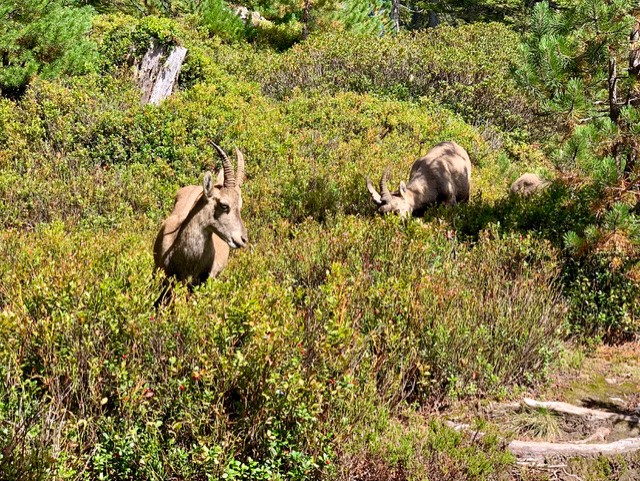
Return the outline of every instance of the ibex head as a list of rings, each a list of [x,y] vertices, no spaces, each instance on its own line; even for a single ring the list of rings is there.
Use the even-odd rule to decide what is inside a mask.
[[[247,233],[240,212],[242,205],[241,187],[244,176],[244,157],[240,150],[236,147],[237,163],[237,170],[234,174],[231,162],[225,152],[217,144],[212,143],[222,158],[223,168],[218,174],[215,185],[210,171],[205,173],[203,184],[204,197],[206,203],[203,209],[207,223],[206,227],[212,230],[232,248],[244,247],[247,242]]]
[[[387,168],[383,174],[380,183],[380,193],[378,193],[367,176],[366,181],[367,187],[372,197],[374,202],[378,207],[378,212],[385,214],[389,212],[398,214],[403,218],[412,213],[413,207],[407,194],[407,188],[404,182],[400,182],[400,187],[397,192],[391,193],[387,186],[387,181],[389,174],[389,168]]]

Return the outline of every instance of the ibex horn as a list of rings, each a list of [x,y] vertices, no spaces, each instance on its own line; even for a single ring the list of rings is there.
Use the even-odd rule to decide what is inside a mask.
[[[215,143],[211,142],[214,147],[220,155],[222,159],[224,174],[224,180],[223,187],[234,187],[236,183],[236,179],[233,170],[232,164],[227,155],[222,148]]]
[[[375,204],[379,206],[382,204],[381,196],[380,195],[375,189],[369,177],[367,175],[366,180],[366,182],[367,188],[371,195]]]
[[[237,167],[236,180],[239,188],[242,184],[244,179],[245,161],[243,153],[241,152],[239,148],[235,147],[236,154],[237,160]]]
[[[387,167],[382,176],[380,183],[380,187],[381,199],[383,203],[387,203],[391,202],[392,198],[391,194],[388,189],[387,185],[387,181],[391,168]]]

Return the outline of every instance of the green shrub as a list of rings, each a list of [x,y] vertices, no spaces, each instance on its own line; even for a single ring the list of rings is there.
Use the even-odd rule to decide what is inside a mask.
[[[247,192],[265,200],[260,206],[248,203],[246,208],[260,210],[267,219],[288,218],[298,222],[309,216],[322,220],[339,213],[370,213],[370,202],[364,188],[364,174],[379,176],[389,162],[397,179],[404,178],[413,160],[435,143],[454,137],[476,155],[492,156],[476,131],[460,120],[441,110],[348,93],[331,97],[299,95],[286,104],[277,104],[262,97],[257,88],[221,74],[216,83],[198,84],[159,107],[140,107],[135,87],[126,81],[105,81],[93,76],[61,83],[40,82],[33,86],[22,101],[0,112],[7,120],[4,135],[9,137],[0,152],[6,169],[0,177],[0,197],[5,207],[1,213],[3,226],[25,226],[64,218],[71,222],[83,221],[118,222],[128,212],[159,217],[179,185],[199,182],[204,168],[214,168],[220,163],[209,142],[214,139],[229,149],[235,143],[246,153],[250,178],[260,172],[259,182],[247,182]],[[46,183],[24,173],[36,166],[49,179]],[[494,185],[485,195],[499,195],[502,187]]]
[[[229,8],[224,0],[203,0],[200,5],[198,13],[201,18],[202,25],[206,28],[211,35],[217,35],[228,40],[238,40],[243,39],[246,35],[246,27],[244,22]]]
[[[291,21],[279,24],[264,20],[259,23],[253,30],[251,34],[251,38],[254,43],[259,46],[265,46],[270,47],[278,51],[284,51],[290,48],[302,39],[303,24],[297,21]]]
[[[19,2],[8,0],[1,0],[0,5],[0,18],[2,18],[2,27],[0,31],[0,56],[2,60],[0,67],[0,94],[11,96],[21,94],[34,76],[39,75],[45,78],[54,78],[59,76],[84,74],[94,69],[96,60],[96,45],[86,38],[94,11],[91,7],[78,8],[70,6],[63,0],[44,2],[40,0],[26,0]]]
[[[412,34],[403,34],[396,37],[341,33],[316,35],[279,56],[271,56],[267,62],[262,55],[240,55],[222,48],[219,56],[231,72],[244,72],[249,79],[260,82],[265,93],[277,98],[284,98],[296,89],[311,90],[333,93],[344,90],[374,93],[401,99],[416,99],[426,97],[461,114],[471,122],[482,124],[489,122],[506,131],[523,128],[534,120],[526,98],[519,92],[509,74],[510,67],[517,57],[518,38],[512,31],[500,24],[478,24],[458,28],[442,27]]]
[[[332,438],[343,437],[380,403],[393,409],[410,400],[422,402],[443,394],[466,395],[539,378],[555,348],[563,308],[553,284],[558,271],[550,249],[532,240],[486,234],[474,248],[452,239],[447,230],[413,221],[404,227],[395,218],[369,220],[352,216],[337,219],[328,229],[311,220],[297,226],[281,220],[276,227],[253,222],[253,249],[236,254],[221,279],[208,283],[190,295],[178,285],[173,304],[157,313],[152,307],[162,279],[152,279],[151,244],[156,225],[152,220],[132,221],[118,229],[71,229],[61,223],[40,226],[35,233],[3,232],[0,247],[5,262],[0,269],[0,292],[2,296],[0,361],[6,368],[3,390],[13,389],[25,382],[35,382],[39,414],[54,406],[58,414],[50,443],[61,447],[49,462],[58,469],[79,474],[89,466],[90,477],[154,479],[154,473],[182,477],[220,476],[226,471],[246,480],[288,475],[292,479],[318,479],[333,456]],[[33,421],[39,427],[48,419],[41,414]]]
[[[640,312],[638,308],[640,301],[638,281],[629,275],[634,267],[638,269],[638,257],[610,252],[601,252],[592,254],[584,258],[570,259],[565,275],[565,282],[571,304],[569,321],[573,333],[586,340],[590,339],[593,344],[598,338],[608,342],[618,342],[634,339],[640,327]]]
[[[507,451],[503,450],[499,438],[490,432],[483,436],[468,436],[442,424],[439,420],[425,423],[423,417],[408,410],[403,413],[403,420],[385,419],[384,415],[372,420],[372,424],[364,429],[359,441],[349,445],[343,451],[339,466],[341,479],[358,476],[392,480],[413,479],[428,479],[434,481],[444,481],[453,479],[478,480],[509,479],[506,474],[511,468],[513,461],[512,455]],[[479,423],[474,428],[487,432],[488,427]]]
[[[455,138],[479,159],[473,177],[494,176],[494,155],[476,131],[450,113],[434,107],[346,92],[335,96],[294,94],[286,104],[263,98],[258,88],[221,73],[212,82],[200,82],[157,107],[140,107],[136,88],[127,80],[89,76],[58,82],[34,82],[20,102],[1,102],[0,188],[2,211],[0,287],[0,365],[6,366],[1,396],[22,396],[34,405],[33,437],[22,442],[15,466],[39,468],[29,460],[42,459],[46,469],[72,476],[151,479],[157,478],[317,479],[331,476],[338,439],[351,439],[352,429],[363,428],[381,403],[393,412],[409,401],[425,403],[436,397],[472,395],[543,378],[564,317],[555,282],[559,271],[555,251],[547,243],[492,228],[469,245],[444,221],[400,223],[396,218],[373,218],[363,173],[379,176],[391,160],[396,181],[405,175],[414,159],[437,141]],[[169,209],[177,186],[199,182],[203,170],[219,165],[208,141],[240,146],[247,158],[244,216],[253,242],[249,250],[235,253],[221,278],[189,293],[177,285],[175,303],[157,313],[152,308],[162,280],[152,277],[151,243],[161,218]],[[501,197],[504,186],[486,184],[487,198]],[[50,408],[60,415],[45,417]]]
[[[153,39],[161,45],[168,46],[179,45],[181,42],[182,30],[174,20],[152,16],[147,16],[140,19],[120,14],[95,16],[93,26],[93,36],[97,41],[102,62],[102,71],[111,72],[125,65],[130,65],[142,58],[150,46]]]
[[[333,479],[346,469],[351,455],[379,455],[383,462],[418,476],[426,474],[412,458],[444,463],[427,474],[444,477],[447,470],[470,479],[487,479],[512,462],[491,438],[476,444],[437,425],[397,432],[396,414],[448,397],[466,398],[543,380],[566,325],[566,302],[560,294],[562,236],[553,221],[580,229],[590,210],[580,193],[559,187],[528,201],[506,198],[507,180],[525,165],[514,165],[459,116],[430,99],[327,89],[292,89],[283,100],[263,95],[259,86],[223,69],[216,54],[230,55],[228,47],[177,20],[100,15],[93,31],[106,62],[104,74],[32,83],[19,101],[0,100],[0,323],[0,451],[16,479],[25,471],[67,479]],[[157,311],[152,307],[164,280],[153,272],[151,243],[178,187],[201,182],[202,172],[220,167],[211,140],[229,150],[238,145],[248,158],[243,213],[251,241],[248,249],[234,252],[222,276],[190,291],[176,284],[173,303]],[[423,221],[376,217],[363,181],[366,174],[377,180],[389,164],[395,185],[406,177],[412,162],[437,142],[454,139],[472,154],[474,197],[467,206],[431,208]],[[139,106],[139,92],[126,75],[127,58],[156,37],[190,47],[184,87],[160,106]],[[20,402],[29,413],[26,437],[15,422]],[[245,47],[236,49],[235,61],[259,55]],[[362,450],[361,439],[372,440],[371,449]],[[526,154],[527,162],[540,163],[534,154]],[[266,61],[279,55],[263,51]]]

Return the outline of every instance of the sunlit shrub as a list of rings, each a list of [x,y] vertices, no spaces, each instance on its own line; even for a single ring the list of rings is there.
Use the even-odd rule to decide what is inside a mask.
[[[317,479],[333,456],[331,438],[342,434],[340,425],[345,408],[352,424],[380,403],[392,409],[409,400],[420,402],[445,395],[462,395],[496,389],[507,383],[528,383],[541,376],[555,346],[563,308],[554,284],[558,268],[551,249],[529,238],[498,237],[488,231],[475,247],[457,241],[446,228],[413,222],[403,226],[397,219],[348,217],[337,218],[326,228],[311,219],[298,226],[287,221],[253,230],[253,248],[236,254],[222,277],[189,294],[177,285],[173,304],[156,313],[152,305],[162,280],[153,278],[150,247],[156,224],[151,221],[131,222],[121,229],[70,229],[60,222],[41,227],[34,233],[3,232],[0,253],[6,261],[0,268],[1,330],[0,362],[6,367],[4,390],[33,379],[36,402],[57,407],[58,417],[49,441],[60,446],[64,456],[52,455],[52,461],[72,474],[88,467],[93,476],[152,478],[152,472],[170,472],[180,476],[220,476],[225,472],[242,472],[252,480],[269,473],[296,472],[294,479]],[[35,415],[35,426],[49,419]]]
[[[95,11],[89,5],[80,8],[69,6],[66,2],[58,0],[47,2],[28,0],[17,2],[2,0],[0,4],[0,16],[2,20],[2,30],[0,30],[0,94],[14,96],[22,94],[25,88],[36,75],[51,79],[61,76],[83,74],[94,70],[97,56],[95,43],[86,38],[91,26],[91,19]]]
[[[516,58],[518,38],[512,31],[500,24],[477,24],[456,28],[442,27],[421,32],[396,36],[381,36],[340,33],[315,36],[279,56],[273,56],[267,61],[248,52],[242,56],[223,48],[220,55],[222,62],[228,61],[228,69],[245,72],[250,79],[260,82],[265,92],[277,98],[288,96],[296,88],[334,93],[340,91],[370,92],[401,99],[415,99],[425,96],[462,114],[469,120],[481,124],[488,121],[506,131],[523,128],[534,118],[525,98],[509,75],[509,67]]]

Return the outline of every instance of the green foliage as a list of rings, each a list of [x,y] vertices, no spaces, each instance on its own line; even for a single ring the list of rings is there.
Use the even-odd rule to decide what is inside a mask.
[[[243,479],[317,479],[332,458],[331,437],[345,434],[342,411],[351,405],[348,419],[357,426],[361,408],[367,412],[382,403],[394,407],[406,399],[419,400],[453,390],[459,395],[541,375],[554,345],[562,307],[550,286],[557,272],[553,262],[537,257],[530,244],[516,238],[492,239],[488,236],[475,248],[447,239],[446,232],[414,222],[401,229],[396,219],[340,218],[328,229],[311,220],[299,226],[280,221],[277,232],[253,218],[254,250],[235,257],[224,279],[209,283],[190,295],[178,286],[173,304],[156,314],[151,306],[162,281],[151,279],[151,242],[156,224],[146,220],[131,222],[123,229],[70,229],[60,222],[40,227],[36,233],[3,234],[2,247],[2,335],[9,343],[24,346],[19,351],[4,343],[0,355],[9,387],[30,379],[37,380],[39,404],[61,407],[52,445],[60,445],[66,456],[57,458],[55,467],[80,475],[88,464],[90,477],[154,479],[154,472],[181,477],[227,476]],[[36,426],[47,419],[37,416]]]
[[[579,248],[577,237],[602,242],[587,226],[595,221],[588,201],[602,190],[572,189],[559,182],[530,200],[506,196],[508,181],[525,168],[545,169],[537,149],[513,142],[506,146],[522,163],[512,164],[491,133],[472,127],[463,118],[492,123],[507,131],[521,128],[530,114],[514,84],[504,80],[515,43],[513,33],[498,25],[438,29],[411,37],[379,38],[370,35],[318,36],[284,54],[224,44],[194,18],[132,17],[120,14],[95,17],[92,35],[101,53],[101,75],[34,81],[19,100],[0,99],[0,340],[0,470],[9,478],[108,479],[180,479],[319,480],[379,471],[381,480],[396,472],[413,479],[495,479],[514,463],[493,434],[477,440],[414,416],[401,423],[397,417],[450,397],[462,399],[544,381],[563,332],[587,332],[628,333],[637,328],[628,268],[591,286],[593,261],[585,256],[576,270],[566,264],[564,237]],[[173,302],[158,310],[152,307],[165,279],[153,272],[151,244],[179,186],[200,184],[203,171],[220,168],[211,140],[230,151],[236,144],[248,158],[243,213],[251,241],[249,248],[234,252],[222,276],[192,290],[175,284]],[[454,139],[472,154],[474,196],[466,206],[430,208],[422,220],[374,217],[363,177],[378,178],[390,163],[394,184],[405,178],[412,162],[437,142]],[[127,68],[153,40],[189,48],[180,90],[160,106],[142,106]],[[603,217],[603,225],[627,238],[639,230],[630,208],[620,205]],[[586,317],[595,307],[605,313],[605,320]],[[292,33],[301,25],[290,15]],[[170,8],[191,8],[183,2]]]
[[[530,29],[522,46],[523,63],[515,72],[517,80],[537,99],[541,113],[548,115],[555,121],[555,127],[561,130],[564,137],[557,154],[558,161],[563,167],[576,168],[600,181],[611,182],[632,166],[623,164],[626,157],[629,161],[630,138],[628,131],[637,129],[634,119],[637,115],[634,107],[610,104],[608,83],[610,60],[617,60],[618,65],[625,65],[628,57],[628,38],[633,19],[630,14],[635,2],[624,0],[610,2],[593,0],[582,2],[569,2],[562,11],[553,11],[547,2],[538,3],[534,9]],[[619,93],[633,91],[634,77],[619,75],[616,71]],[[621,107],[627,120],[618,123],[618,111]],[[619,97],[618,102],[624,103],[625,99]]]
[[[98,16],[94,21],[94,35],[97,40],[102,63],[102,70],[108,72],[129,64],[141,59],[147,51],[153,40],[164,46],[171,46],[180,44],[181,30],[175,21],[159,17],[149,16],[139,19],[123,15],[109,15],[107,16]]]
[[[488,122],[506,131],[522,130],[531,117],[531,110],[509,77],[509,66],[515,58],[517,50],[517,38],[513,32],[498,24],[470,26],[456,29],[444,27],[410,35],[378,37],[345,33],[318,35],[279,56],[272,56],[266,63],[261,56],[241,55],[222,48],[219,55],[231,73],[244,72],[248,79],[259,82],[267,94],[279,99],[285,98],[295,89],[333,93],[340,91],[369,92],[398,99],[415,100],[427,97],[430,102],[443,105],[461,114],[469,121],[480,124]]]
[[[216,35],[229,40],[241,40],[246,34],[246,27],[243,21],[229,8],[224,0],[202,0],[197,9],[197,13],[201,20],[202,25],[206,28],[211,35]]]
[[[565,237],[565,244],[574,256],[566,269],[567,284],[573,306],[571,310],[571,326],[574,331],[584,337],[599,337],[608,342],[616,342],[632,339],[638,331],[640,315],[638,308],[640,301],[638,279],[632,274],[640,265],[637,247],[637,241],[640,236],[640,222],[625,203],[617,203],[608,211],[597,225],[593,224],[586,226],[579,236],[575,231],[568,232]]]
[[[515,73],[520,85],[526,88],[537,101],[539,111],[550,120],[547,124],[558,133],[551,147],[553,160],[560,169],[579,173],[595,185],[594,196],[587,200],[598,213],[590,225],[574,226],[564,235],[570,256],[565,273],[565,283],[572,305],[570,317],[574,331],[586,336],[599,336],[611,342],[628,338],[637,330],[638,315],[636,310],[638,285],[631,274],[637,263],[640,240],[637,216],[632,210],[638,199],[616,193],[626,190],[625,182],[637,182],[638,132],[640,115],[632,97],[637,88],[635,76],[619,73],[628,60],[629,50],[628,38],[634,18],[631,14],[637,3],[624,0],[613,1],[592,0],[581,2],[565,2],[562,9],[554,10],[546,1],[535,5],[530,29],[522,46],[523,64]]]
[[[171,202],[167,190],[195,181],[204,168],[218,161],[208,141],[217,140],[224,145],[239,144],[266,181],[246,186],[266,202],[260,207],[248,205],[248,209],[259,208],[269,218],[286,217],[296,222],[311,217],[325,219],[337,213],[369,213],[369,200],[363,195],[364,172],[379,176],[390,158],[402,159],[393,172],[404,176],[411,162],[433,142],[454,138],[473,151],[489,155],[478,134],[461,121],[440,110],[351,94],[328,97],[300,95],[286,104],[275,104],[261,96],[258,88],[221,75],[215,84],[200,84],[159,108],[138,106],[137,90],[123,80],[103,83],[94,76],[72,81],[68,84],[42,82],[33,87],[21,102],[4,111],[8,140],[0,154],[6,167],[0,187],[3,202],[2,221],[4,226],[24,226],[64,218],[75,222],[93,219],[95,215],[115,221],[125,212],[160,216],[151,206]],[[37,178],[28,176],[18,183],[13,180],[36,166],[50,177],[50,182],[39,186]],[[60,195],[73,185],[74,195]],[[405,145],[414,145],[414,151],[407,151]],[[122,175],[132,183],[121,183]],[[268,182],[268,178],[277,178],[279,182]],[[70,152],[71,160],[62,152]],[[147,172],[150,182],[144,180]]]
[[[389,13],[390,11],[390,2],[385,0],[368,1],[360,0],[350,0],[342,2],[342,4],[332,16],[342,25],[345,30],[357,33],[364,34],[381,35],[390,29]]]
[[[633,266],[637,270],[639,263],[637,256],[602,252],[571,261],[566,271],[568,294],[571,300],[570,321],[572,332],[586,339],[601,339],[607,342],[618,342],[633,339],[638,332],[640,315],[638,308],[640,301],[638,280],[629,279],[629,273]]]
[[[408,0],[401,4],[406,5],[411,14],[409,15],[401,16],[404,24],[413,29],[433,26],[434,22],[441,21],[455,25],[467,22],[503,22],[507,24],[523,25],[535,2],[524,0],[455,0],[444,2],[435,0]]]
[[[365,473],[375,479],[427,479],[435,481],[443,481],[451,479],[462,479],[474,481],[500,479],[510,468],[514,460],[511,454],[501,448],[499,439],[492,432],[486,433],[488,427],[480,423],[473,427],[485,432],[486,436],[470,437],[436,421],[425,423],[423,417],[407,410],[403,414],[402,421],[394,419],[389,420],[380,415],[369,428],[365,427],[360,435],[362,445],[348,445],[342,461],[349,469],[343,468],[341,474],[346,477]]]
[[[256,25],[252,31],[250,36],[256,46],[267,46],[277,51],[283,51],[288,49],[296,43],[300,41],[302,37],[303,27],[302,23],[294,20],[284,23],[277,24],[267,20],[265,20]]]
[[[59,76],[83,74],[93,70],[96,58],[96,45],[85,37],[91,27],[93,9],[89,7],[78,8],[71,6],[64,0],[45,1],[41,0],[27,0],[19,2],[8,0],[1,0],[0,5],[0,57],[0,94],[7,95],[21,94],[26,86],[34,76],[40,75],[44,78],[54,78]]]
[[[337,458],[335,439],[350,439],[354,429],[363,429],[381,404],[394,411],[408,401],[424,403],[436,397],[469,395],[541,379],[555,349],[558,329],[563,325],[563,303],[554,282],[559,273],[555,250],[545,242],[491,229],[478,235],[478,243],[467,243],[444,221],[400,223],[396,218],[372,218],[363,173],[379,176],[391,158],[396,179],[404,177],[412,161],[436,141],[454,138],[484,159],[473,175],[491,176],[495,156],[475,129],[447,112],[432,105],[394,101],[348,92],[333,96],[298,92],[282,103],[263,97],[258,87],[219,72],[158,106],[140,107],[136,88],[124,79],[93,76],[33,84],[20,101],[0,101],[1,224],[0,315],[0,365],[7,366],[2,393],[20,392],[24,383],[36,383],[28,398],[35,406],[33,437],[19,443],[15,464],[23,467],[38,459],[66,477],[156,479],[160,477],[312,480],[330,476]],[[248,159],[243,214],[251,233],[252,248],[234,254],[222,277],[190,293],[177,285],[174,303],[156,313],[152,307],[163,279],[153,277],[150,244],[178,186],[200,182],[202,171],[218,166],[209,140],[241,147]],[[488,474],[494,454],[467,458],[475,471]],[[484,191],[488,197],[500,196],[504,186],[496,185]],[[43,416],[51,409],[60,414],[54,418]],[[466,463],[461,455],[456,462],[464,471]],[[56,429],[41,429],[50,421]]]

